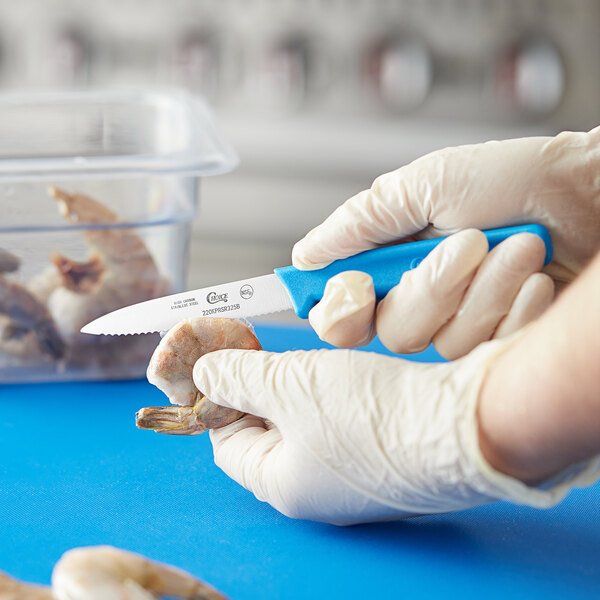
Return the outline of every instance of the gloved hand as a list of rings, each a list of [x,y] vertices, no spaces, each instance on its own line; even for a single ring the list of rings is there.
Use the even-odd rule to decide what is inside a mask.
[[[359,273],[341,274],[331,279],[321,302],[313,309],[308,319],[321,338],[343,348],[368,343],[376,332],[390,350],[402,353],[420,351],[432,342],[447,359],[462,356],[483,341],[508,334],[540,315],[552,301],[554,284],[562,287],[579,273],[600,245],[600,126],[588,133],[565,132],[555,137],[527,138],[450,148],[429,154],[395,171],[378,177],[370,188],[349,199],[293,248],[293,265],[300,269],[313,269],[382,244],[449,235],[467,228],[487,229],[525,223],[540,223],[550,230],[554,247],[554,259],[542,275],[543,245],[537,237],[527,234],[511,237],[488,254],[485,237],[476,231],[462,232],[442,243],[415,269],[407,274],[376,308],[371,279]]]
[[[242,350],[225,350],[208,353],[196,362],[193,374],[195,384],[212,402],[252,414],[210,434],[216,464],[237,482],[287,516],[341,524],[396,519],[419,514],[455,511],[499,499],[543,507],[559,502],[571,485],[588,485],[599,465],[591,464],[566,471],[538,490],[494,470],[487,464],[479,448],[476,412],[479,393],[488,367],[514,338],[485,343],[466,357],[448,364],[423,364],[356,350],[328,350],[288,352],[281,354]]]

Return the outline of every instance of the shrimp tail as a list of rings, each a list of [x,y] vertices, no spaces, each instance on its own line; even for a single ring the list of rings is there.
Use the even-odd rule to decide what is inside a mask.
[[[195,415],[193,407],[185,406],[164,406],[162,407],[147,407],[143,408],[136,413],[136,426],[141,429],[148,429],[160,433],[171,435],[199,435],[207,430],[206,424],[198,420]]]
[[[98,254],[93,254],[89,260],[85,262],[78,262],[57,253],[53,253],[51,257],[52,262],[56,267],[61,277],[62,285],[66,288],[73,291],[86,294],[91,292],[97,287],[104,272],[105,268],[101,259]]]
[[[179,405],[156,407],[146,407],[139,410],[136,414],[136,426],[141,429],[150,429],[158,433],[173,435],[198,435],[210,429],[217,429],[238,420],[243,414],[239,411],[222,407],[211,402],[203,395],[193,407]]]
[[[165,565],[154,563],[154,569],[155,571],[153,575],[158,581],[157,585],[147,584],[147,588],[154,592],[167,597],[179,598],[183,600],[230,600],[226,596],[211,586],[193,577],[184,571]]]
[[[48,192],[58,203],[60,211],[65,218],[72,223],[97,223],[104,224],[117,222],[118,218],[116,214],[103,204],[92,198],[83,194],[74,193],[72,194],[58,188],[52,186],[48,188]]]

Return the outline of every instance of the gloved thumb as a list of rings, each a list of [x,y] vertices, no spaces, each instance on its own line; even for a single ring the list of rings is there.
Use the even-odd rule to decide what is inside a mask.
[[[193,370],[193,379],[196,386],[210,401],[225,407],[231,408],[263,418],[273,420],[284,408],[285,399],[291,396],[291,390],[302,388],[301,382],[297,381],[299,373],[310,370],[310,355],[314,352],[294,352],[278,353],[250,350],[228,349],[208,353],[197,360]]]

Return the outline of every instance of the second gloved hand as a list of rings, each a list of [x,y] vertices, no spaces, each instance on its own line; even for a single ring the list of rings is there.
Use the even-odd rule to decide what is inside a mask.
[[[313,269],[382,244],[451,235],[378,304],[377,311],[370,281],[355,274],[340,274],[332,280],[320,304],[313,309],[308,318],[321,339],[345,348],[367,343],[376,332],[387,347],[397,353],[416,352],[433,343],[443,356],[452,359],[466,354],[480,342],[507,335],[542,314],[553,300],[555,283],[559,290],[580,272],[600,246],[600,127],[586,133],[565,132],[553,138],[526,138],[448,148],[431,153],[375,180],[371,187],[348,200],[293,247],[293,265],[301,269]],[[554,261],[541,273],[544,251],[540,238],[525,234],[507,239],[488,254],[484,235],[474,230],[453,234],[469,228],[488,229],[525,223],[539,223],[550,229],[554,248]]]
[[[546,507],[561,500],[571,485],[563,477],[547,490],[533,488],[491,469],[480,452],[478,439],[477,402],[487,368],[511,340],[486,343],[463,359],[447,364],[418,364],[397,358],[350,350],[328,350],[289,352],[283,354],[238,350],[217,351],[198,359],[194,369],[194,384],[215,403],[250,413],[234,423],[210,433],[216,464],[257,497],[288,516],[340,524],[396,519],[420,514],[455,511],[499,499]],[[578,478],[590,478],[584,471]]]

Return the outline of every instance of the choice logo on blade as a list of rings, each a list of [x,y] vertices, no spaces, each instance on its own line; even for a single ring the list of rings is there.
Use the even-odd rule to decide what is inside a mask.
[[[209,292],[206,297],[207,302],[210,304],[215,304],[219,302],[228,302],[228,293],[218,294],[214,292]]]
[[[244,284],[240,289],[240,296],[244,299],[250,299],[253,295],[254,291],[252,286],[248,284]]]

